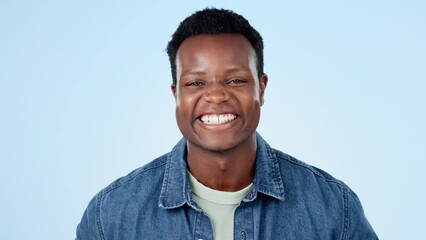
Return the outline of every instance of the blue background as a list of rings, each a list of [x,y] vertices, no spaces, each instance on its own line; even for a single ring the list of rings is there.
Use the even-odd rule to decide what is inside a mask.
[[[426,5],[424,1],[238,1],[20,1],[1,0],[0,5],[0,190],[0,239],[73,239],[76,226],[92,196],[112,181],[171,149],[181,136],[174,119],[174,101],[170,89],[171,77],[165,47],[180,21],[196,10],[211,6],[230,8],[246,17],[263,36],[265,43],[265,67],[269,80],[260,124],[258,130],[270,144],[308,163],[324,169],[349,185],[360,197],[367,216],[381,239],[425,239],[425,169],[426,75],[426,42],[425,19]]]

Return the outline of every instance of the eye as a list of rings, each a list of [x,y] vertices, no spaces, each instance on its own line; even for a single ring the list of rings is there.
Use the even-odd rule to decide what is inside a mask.
[[[233,79],[229,81],[228,84],[242,84],[247,82],[247,81],[240,79]]]
[[[198,81],[192,81],[194,82],[190,82],[184,85],[187,86],[195,86],[193,87],[197,86],[201,86],[204,85],[202,82]]]

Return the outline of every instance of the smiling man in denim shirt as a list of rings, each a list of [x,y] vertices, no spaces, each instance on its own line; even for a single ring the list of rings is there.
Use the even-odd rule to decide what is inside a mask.
[[[214,239],[218,240],[237,239],[378,239],[365,216],[360,202],[356,195],[348,186],[321,170],[306,164],[269,146],[256,130],[260,117],[260,109],[264,102],[264,93],[269,79],[263,71],[263,40],[259,33],[241,16],[229,10],[205,9],[186,18],[177,29],[167,47],[171,65],[173,82],[171,88],[176,101],[176,120],[184,137],[170,152],[117,180],[97,194],[90,202],[77,229],[77,240],[138,239]]]

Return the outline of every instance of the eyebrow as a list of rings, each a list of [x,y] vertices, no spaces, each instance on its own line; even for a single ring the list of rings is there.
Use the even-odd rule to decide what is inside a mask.
[[[203,71],[187,71],[183,73],[182,72],[182,76],[191,75],[200,76],[198,75],[203,75],[206,73]]]
[[[250,72],[250,70],[245,67],[236,67],[228,69],[224,72],[227,74],[238,72]],[[204,75],[205,73],[205,71],[187,71],[183,73],[182,72],[182,76],[193,75],[197,76]]]
[[[234,67],[236,68],[232,68],[225,71],[227,73],[243,72],[250,72],[250,70],[245,67]]]

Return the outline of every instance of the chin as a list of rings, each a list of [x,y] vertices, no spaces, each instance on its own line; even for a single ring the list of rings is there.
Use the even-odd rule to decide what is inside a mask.
[[[199,147],[207,151],[216,152],[226,152],[234,149],[238,146],[242,144],[234,138],[227,138],[230,140],[224,140],[224,138],[216,138],[214,139],[205,139],[196,144]]]
[[[211,152],[222,153],[228,152],[232,150],[233,148],[234,150],[234,147],[228,146],[215,146],[211,147],[207,146],[209,147],[205,147],[205,149]]]

